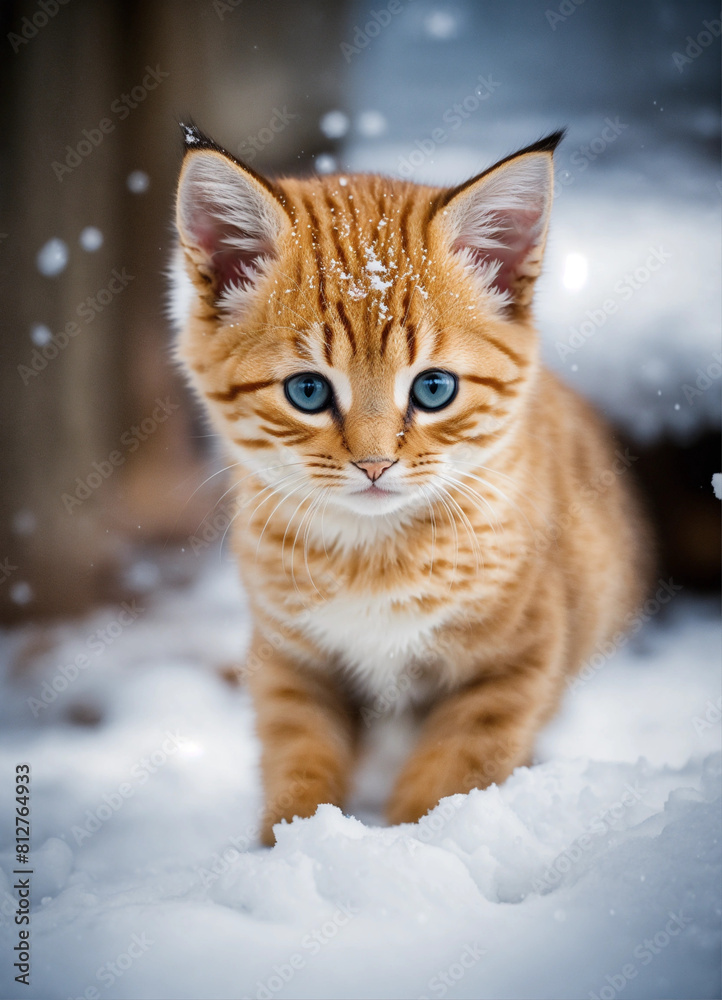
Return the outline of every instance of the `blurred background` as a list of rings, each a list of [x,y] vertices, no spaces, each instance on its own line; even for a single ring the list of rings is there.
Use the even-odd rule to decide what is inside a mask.
[[[639,476],[658,530],[661,573],[694,590],[719,586],[719,507],[710,480],[720,468],[719,418],[722,378],[720,331],[720,11],[714,3],[604,0],[415,0],[268,2],[261,0],[32,0],[2,3],[0,204],[1,418],[0,616],[4,622],[58,618],[194,578],[201,553],[222,542],[216,504],[226,487],[219,475],[199,487],[220,464],[205,424],[171,361],[165,273],[173,246],[172,209],[182,149],[178,121],[191,119],[237,157],[270,174],[363,169],[445,184],[457,183],[554,128],[570,129],[557,157],[557,199],[537,310],[547,363],[604,410]]]

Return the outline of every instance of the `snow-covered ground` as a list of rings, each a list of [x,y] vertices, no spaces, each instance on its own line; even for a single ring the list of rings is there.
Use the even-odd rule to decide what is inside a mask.
[[[419,825],[385,828],[380,808],[400,747],[401,722],[383,719],[367,750],[349,815],[326,805],[313,818],[282,827],[274,850],[258,848],[260,800],[256,744],[247,693],[219,676],[240,658],[249,625],[232,566],[213,551],[193,584],[63,625],[16,630],[4,636],[0,742],[0,916],[0,996],[44,998],[387,997],[720,997],[720,917],[722,913],[720,782],[720,631],[715,605],[680,592],[664,605],[649,605],[646,626],[623,647],[590,660],[539,746],[539,764],[516,772],[505,785],[445,800]],[[15,764],[30,763],[32,798],[32,986],[17,985],[7,957],[17,940],[12,818]]]

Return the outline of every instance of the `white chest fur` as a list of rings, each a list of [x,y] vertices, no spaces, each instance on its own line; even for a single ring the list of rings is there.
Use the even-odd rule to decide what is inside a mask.
[[[433,661],[433,631],[443,621],[444,615],[421,614],[414,601],[395,601],[388,596],[358,596],[338,594],[314,608],[305,630],[320,648],[338,660],[367,694],[377,696],[397,684],[399,677],[405,674],[410,682],[405,685],[412,697],[418,678],[412,668]]]

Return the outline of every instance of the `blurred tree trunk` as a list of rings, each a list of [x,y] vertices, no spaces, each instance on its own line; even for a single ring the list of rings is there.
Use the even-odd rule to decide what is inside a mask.
[[[0,428],[3,465],[3,513],[0,522],[0,559],[6,558],[7,577],[0,590],[0,610],[5,621],[29,611],[37,615],[68,612],[87,605],[96,596],[113,547],[103,525],[102,489],[94,492],[70,512],[62,501],[63,493],[74,494],[76,476],[85,478],[93,471],[92,462],[106,459],[119,417],[118,393],[112,388],[121,344],[117,303],[111,303],[86,324],[77,311],[87,299],[109,284],[112,269],[126,266],[112,235],[118,232],[118,200],[114,196],[110,144],[101,145],[60,180],[51,164],[66,159],[66,145],[83,141],[82,128],[94,128],[107,113],[119,79],[113,40],[117,30],[115,5],[69,4],[13,54],[4,54],[2,229],[7,235],[0,245],[3,375]],[[39,273],[35,255],[51,237],[62,237],[69,250],[68,266],[54,278]],[[107,239],[103,253],[85,253],[78,244],[79,233],[88,225],[98,226]],[[51,344],[31,339],[31,330],[40,323],[55,335]],[[17,29],[26,10],[32,16],[36,5],[17,5],[10,30]],[[80,331],[70,339],[62,334],[71,321]]]

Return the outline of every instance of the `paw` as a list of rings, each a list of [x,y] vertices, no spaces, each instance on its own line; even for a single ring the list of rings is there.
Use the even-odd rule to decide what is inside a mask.
[[[276,841],[273,827],[284,820],[289,823],[296,819],[308,818],[314,815],[319,803],[291,807],[280,813],[276,811],[265,811],[260,830],[260,841],[264,846],[273,847]]]
[[[428,790],[416,792],[412,789],[404,789],[396,792],[391,798],[386,809],[387,820],[392,825],[417,822],[438,804],[439,798],[429,794]]]
[[[274,793],[267,794],[263,819],[260,831],[261,842],[266,846],[275,845],[274,825],[284,820],[291,822],[297,818],[308,818],[314,815],[319,805],[328,802],[339,806],[338,796],[331,794],[326,784],[319,781],[312,781],[303,776],[290,779]]]
[[[430,758],[412,761],[407,770],[400,775],[386,809],[387,818],[391,824],[415,823],[437,806],[441,799],[459,793],[465,793],[475,787],[483,787],[490,782],[481,782],[481,775],[472,766],[476,762],[459,753],[452,764],[442,755],[437,755],[436,759]]]

